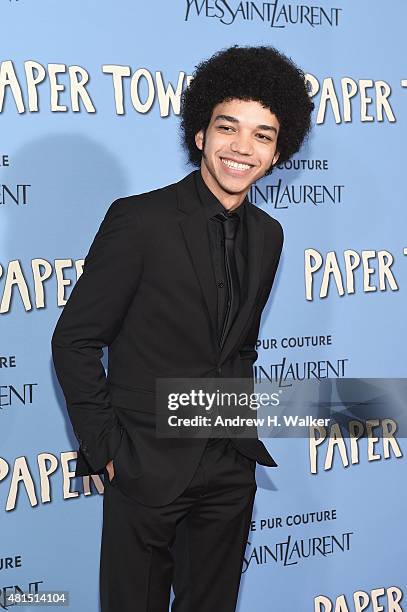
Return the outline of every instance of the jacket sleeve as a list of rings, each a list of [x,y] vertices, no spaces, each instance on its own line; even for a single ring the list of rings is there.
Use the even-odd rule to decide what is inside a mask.
[[[111,405],[104,367],[101,361],[103,354],[102,348],[111,344],[119,331],[138,286],[142,272],[142,261],[139,229],[134,200],[118,199],[110,206],[92,243],[84,262],[83,272],[76,283],[56,325],[51,342],[55,370],[66,400],[68,414],[75,434],[80,444],[80,450],[94,473],[101,472],[114,455],[121,441],[122,429]]]

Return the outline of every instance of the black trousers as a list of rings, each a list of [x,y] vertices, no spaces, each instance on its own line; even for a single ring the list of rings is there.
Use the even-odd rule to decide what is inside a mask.
[[[114,477],[110,484],[106,471],[103,507],[103,523],[100,564],[100,586],[101,612],[168,612],[172,584],[175,597],[171,608],[172,612],[235,612],[243,560],[256,490],[255,473],[255,462],[239,453],[227,438],[209,440],[193,478],[186,490],[171,504],[161,507],[149,507],[132,500],[118,488]]]

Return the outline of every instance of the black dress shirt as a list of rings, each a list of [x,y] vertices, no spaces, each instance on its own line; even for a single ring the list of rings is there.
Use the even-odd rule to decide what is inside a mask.
[[[226,275],[224,253],[225,249],[222,223],[213,217],[220,212],[228,212],[226,209],[208,187],[202,177],[201,170],[196,170],[195,176],[198,192],[205,211],[214,274],[217,290],[218,317],[217,322],[218,342],[220,338],[228,303],[228,287]],[[235,240],[235,252],[241,295],[240,309],[247,296],[247,238],[246,215],[246,205],[249,201],[246,196],[239,208],[232,210],[239,216],[240,220]]]

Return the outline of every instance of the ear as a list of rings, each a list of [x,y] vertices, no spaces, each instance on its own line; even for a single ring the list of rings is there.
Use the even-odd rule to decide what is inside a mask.
[[[280,156],[280,152],[278,151],[277,150],[273,158],[272,165],[273,167],[276,164]]]
[[[195,142],[198,149],[202,151],[204,147],[204,132],[202,129],[196,133],[195,136]]]

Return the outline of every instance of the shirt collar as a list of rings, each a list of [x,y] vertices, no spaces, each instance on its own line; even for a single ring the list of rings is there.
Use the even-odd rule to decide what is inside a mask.
[[[200,169],[195,171],[195,180],[199,196],[204,207],[205,214],[208,219],[220,212],[228,212],[227,210],[209,188],[206,184],[202,176]],[[248,201],[247,195],[240,206],[232,212],[237,213],[240,218],[240,221],[243,221],[244,217],[245,206]]]

